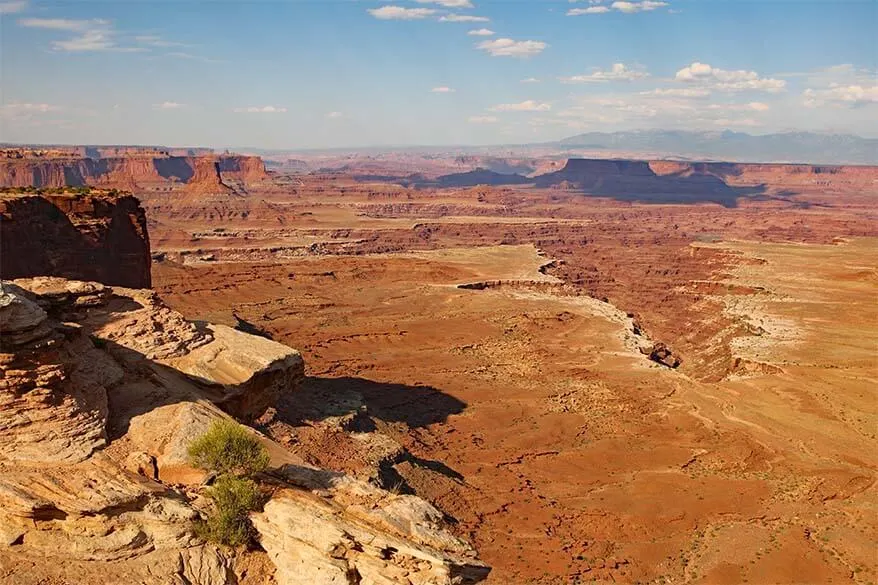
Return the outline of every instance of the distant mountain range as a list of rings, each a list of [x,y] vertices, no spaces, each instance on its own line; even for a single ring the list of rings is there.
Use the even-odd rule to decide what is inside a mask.
[[[607,151],[633,153],[663,158],[680,158],[750,162],[784,162],[830,164],[878,164],[878,139],[865,138],[853,135],[797,132],[757,135],[731,131],[707,132],[653,130],[608,133],[596,132],[581,134],[564,139],[551,144],[565,150]]]

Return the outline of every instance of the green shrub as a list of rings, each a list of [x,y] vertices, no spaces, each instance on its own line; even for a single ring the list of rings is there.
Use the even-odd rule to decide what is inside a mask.
[[[263,470],[268,466],[269,458],[266,448],[257,439],[242,426],[230,420],[217,420],[210,427],[206,433],[191,443],[188,450],[190,462],[195,467],[220,474],[249,475]]]
[[[229,475],[223,475],[206,492],[213,502],[214,509],[206,520],[198,522],[195,527],[196,534],[208,541],[229,546],[239,546],[248,544],[254,536],[254,529],[249,519],[249,512],[259,509],[262,503],[262,497],[256,484],[252,480],[240,478]]]

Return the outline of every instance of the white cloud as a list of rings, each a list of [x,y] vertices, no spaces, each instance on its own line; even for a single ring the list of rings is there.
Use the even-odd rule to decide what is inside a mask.
[[[28,4],[27,0],[20,0],[16,1],[10,1],[0,2],[0,14],[7,14],[18,13],[23,11],[27,8]]]
[[[449,14],[439,18],[439,21],[444,22],[488,22],[491,20],[489,18],[480,16],[462,15],[456,14]]]
[[[640,92],[640,95],[666,96],[690,98],[705,98],[711,96],[711,91],[704,88],[659,88],[650,91]]]
[[[468,118],[468,122],[476,124],[487,124],[496,123],[498,120],[498,118],[494,116],[473,116]]]
[[[644,11],[649,11],[668,6],[668,2],[648,0],[644,0],[639,2],[621,1],[612,2],[611,7],[614,9],[624,13],[634,13]]]
[[[765,91],[771,93],[777,93],[785,90],[786,81],[772,78],[762,78],[754,71],[739,70],[731,71],[712,67],[708,64],[693,62],[692,64],[679,70],[675,76],[676,81],[698,84],[702,86],[724,91],[743,91],[750,90]]]
[[[536,78],[532,77],[528,78],[527,78],[520,80],[520,83],[524,83],[528,84],[535,83],[540,83],[540,80]]]
[[[154,107],[157,109],[165,110],[180,109],[186,106],[183,104],[171,101],[166,101],[159,104],[155,104]]]
[[[598,82],[621,81],[635,81],[649,76],[648,72],[643,68],[638,66],[631,68],[622,63],[616,63],[608,70],[595,69],[591,74],[559,78],[564,83],[587,83]]]
[[[440,5],[446,8],[473,8],[473,5],[470,0],[414,0],[415,2],[423,4],[435,4]]]
[[[261,107],[255,106],[236,108],[233,111],[237,113],[283,113],[287,112],[287,107],[279,107],[270,105],[266,105]]]
[[[627,14],[650,11],[660,8],[668,6],[667,2],[651,0],[644,0],[642,1],[616,1],[608,6],[602,5],[600,1],[595,2],[590,1],[591,6],[584,8],[574,8],[567,11],[567,16],[575,16],[593,14],[603,14],[611,12],[613,10]]]
[[[593,6],[586,8],[576,8],[568,10],[567,16],[574,16],[590,14],[601,14],[610,12],[610,8],[606,6]]]
[[[335,119],[340,118],[343,116],[342,112],[336,111],[331,111],[326,114],[326,117],[331,119]]]
[[[551,105],[544,102],[537,102],[533,100],[527,100],[519,103],[503,104],[496,105],[490,108],[491,111],[502,112],[526,112],[547,111],[551,110]]]
[[[130,47],[120,46],[116,40],[117,34],[110,21],[102,19],[79,20],[73,19],[43,18],[24,18],[17,21],[20,26],[28,28],[36,28],[77,33],[74,37],[66,40],[52,41],[51,46],[56,50],[72,52],[111,51],[120,52],[138,52],[146,50],[141,47]]]
[[[433,93],[451,93],[455,92],[455,89],[445,86],[438,86],[440,87],[435,87],[430,91]]]
[[[806,73],[792,73],[783,75],[807,77],[808,87],[803,93],[805,107],[814,108],[828,105],[838,108],[858,108],[868,105],[878,103],[878,71],[865,68],[859,68],[851,64],[841,64]]]
[[[810,88],[805,90],[804,94],[805,100],[803,104],[807,107],[818,107],[826,105],[854,107],[859,107],[878,104],[878,85],[873,86],[851,85],[845,86],[834,84],[827,89],[814,90]]]
[[[367,12],[377,19],[386,20],[409,20],[422,19],[436,14],[437,10],[426,8],[408,8],[390,5],[386,5],[379,8],[372,9],[368,9]]]
[[[487,52],[492,56],[527,57],[541,53],[548,45],[543,42],[530,40],[524,41],[517,41],[507,38],[500,38],[494,40],[480,42],[476,47]]]
[[[110,25],[109,21],[101,19],[82,20],[70,19],[48,18],[23,18],[18,20],[18,24],[23,27],[32,28],[38,28],[54,30],[75,31],[82,31],[90,28]]]
[[[491,36],[495,34],[492,30],[485,28],[480,28],[482,29],[470,30],[467,34],[470,36]]]
[[[751,102],[747,105],[751,110],[758,111],[766,111],[770,109],[770,105],[760,102]]]

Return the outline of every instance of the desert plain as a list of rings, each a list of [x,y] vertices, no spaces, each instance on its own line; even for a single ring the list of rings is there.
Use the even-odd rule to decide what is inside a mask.
[[[393,491],[416,494],[434,504],[492,568],[487,583],[874,583],[876,579],[878,411],[876,404],[878,249],[874,179],[806,181],[770,176],[756,195],[680,199],[549,185],[415,185],[347,170],[273,177],[237,196],[138,194],[147,213],[153,258],[153,286],[169,305],[191,319],[244,326],[301,351],[307,368],[303,385],[259,418],[256,427],[310,464],[367,478]],[[668,350],[653,360],[649,355],[658,343]]]

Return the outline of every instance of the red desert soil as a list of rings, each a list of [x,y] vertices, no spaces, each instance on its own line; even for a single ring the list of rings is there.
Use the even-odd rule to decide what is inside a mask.
[[[309,175],[238,197],[180,200],[143,194],[155,256],[152,281],[164,299],[188,317],[235,324],[235,315],[303,353],[309,376],[299,394],[282,403],[264,427],[294,452],[326,467],[356,472],[372,464],[364,438],[376,430],[406,447],[414,459],[391,462],[397,478],[456,520],[459,532],[473,539],[496,584],[585,582],[808,583],[875,582],[877,468],[876,350],[878,346],[878,234],[873,191],[808,192],[793,196],[739,200],[737,207],[631,203],[534,188],[413,189]],[[684,363],[674,370],[650,361],[637,348],[665,342]],[[360,395],[376,428],[358,428],[357,415],[343,405],[349,393]],[[333,429],[320,421],[344,414],[347,427]]]

